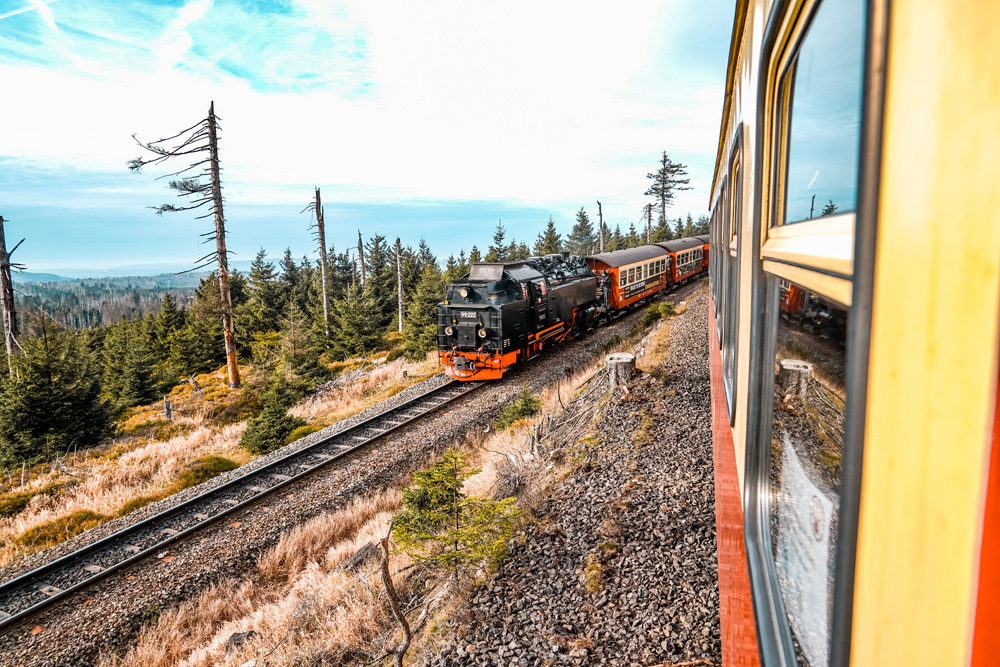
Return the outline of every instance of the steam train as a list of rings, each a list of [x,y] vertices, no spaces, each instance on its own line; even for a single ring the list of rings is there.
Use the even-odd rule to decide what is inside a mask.
[[[535,357],[545,349],[578,336],[627,312],[630,308],[669,287],[686,281],[708,269],[708,236],[681,239],[584,257],[565,253],[534,257],[514,262],[474,264],[464,278],[449,285],[445,301],[437,306],[439,358],[448,375],[460,380],[499,379],[512,364]]]

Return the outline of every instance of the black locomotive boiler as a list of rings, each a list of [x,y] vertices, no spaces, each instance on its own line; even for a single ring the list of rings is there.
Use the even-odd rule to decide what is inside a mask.
[[[439,358],[449,376],[464,380],[499,379],[510,365],[531,358],[546,348],[594,327],[602,309],[598,299],[597,278],[581,257],[564,253],[531,258],[515,262],[474,264],[468,276],[449,285],[446,300],[437,307]]]

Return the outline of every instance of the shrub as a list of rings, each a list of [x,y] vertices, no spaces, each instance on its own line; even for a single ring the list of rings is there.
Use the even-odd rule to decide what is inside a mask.
[[[675,304],[669,301],[667,302],[663,302],[658,305],[660,311],[661,317],[665,317],[672,316],[676,314]]]
[[[149,504],[159,501],[167,496],[164,494],[154,494],[156,495],[141,496],[133,499],[125,503],[118,511],[118,516],[124,516]]]
[[[307,424],[304,419],[287,415],[287,408],[276,402],[269,402],[260,415],[249,420],[246,428],[241,438],[240,445],[251,454],[266,454],[283,446],[285,439],[297,428]]]
[[[465,470],[465,454],[451,448],[428,469],[414,473],[414,485],[403,492],[404,510],[395,517],[392,535],[397,544],[417,561],[431,566],[449,574],[457,582],[484,564],[494,571],[507,554],[507,543],[521,514],[513,498],[498,501],[486,497],[468,496],[461,492],[466,479],[481,470]]]
[[[40,550],[66,541],[79,534],[97,526],[109,520],[109,517],[86,510],[81,510],[47,523],[29,529],[13,540],[16,546]]]
[[[661,318],[661,313],[659,309],[659,304],[654,304],[647,307],[640,321],[640,326],[644,328],[648,327]]]
[[[208,480],[224,472],[237,468],[238,464],[227,458],[215,456],[208,456],[196,460],[188,464],[174,483],[165,490],[159,493],[135,498],[125,503],[118,511],[118,516],[124,516],[145,506]]]
[[[540,411],[542,403],[540,398],[532,394],[530,387],[525,385],[515,400],[505,405],[500,414],[494,423],[494,427],[499,431],[507,429],[515,422],[521,419],[529,418],[535,415]]]
[[[386,357],[386,363],[392,362],[401,357],[404,356],[405,352],[402,348],[397,348],[390,350]]]
[[[0,517],[11,517],[21,512],[29,503],[36,493],[32,492],[23,492],[19,493],[5,494],[0,497]]]
[[[284,441],[286,445],[306,436],[321,430],[322,427],[315,425],[304,425],[306,426],[301,426],[295,429],[288,435]]]
[[[238,464],[227,458],[215,456],[208,456],[197,460],[188,465],[171,488],[173,493],[194,486],[210,479],[224,472],[238,468]]]
[[[12,517],[24,510],[33,498],[39,495],[52,496],[62,489],[72,487],[78,485],[79,481],[73,480],[74,481],[59,483],[53,483],[34,491],[11,493],[0,495],[0,517]]]

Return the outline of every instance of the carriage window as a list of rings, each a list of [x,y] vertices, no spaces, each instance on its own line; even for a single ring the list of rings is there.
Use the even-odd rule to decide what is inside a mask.
[[[856,207],[860,133],[865,4],[856,0],[823,0],[784,75],[781,97],[791,99],[783,133],[787,135],[783,215],[777,216],[783,223],[799,222],[832,214],[854,211]]]
[[[635,282],[635,268],[630,268],[628,272],[628,283],[630,284],[634,282]]]
[[[846,338],[848,314],[839,304],[783,279],[778,287],[776,316],[769,318],[777,328],[774,365],[775,373],[771,423],[769,480],[771,542],[778,583],[800,665],[826,667],[828,662],[840,486],[846,391]]]
[[[620,278],[620,287],[624,287],[626,284],[627,276],[625,271],[621,270],[619,274]]]

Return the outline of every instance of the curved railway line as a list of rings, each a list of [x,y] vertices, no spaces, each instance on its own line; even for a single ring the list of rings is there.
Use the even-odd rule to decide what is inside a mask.
[[[484,383],[459,383],[453,381],[430,390],[412,399],[263,466],[29,572],[0,584],[0,633],[55,605],[66,598],[121,570],[153,557],[166,547],[188,538],[194,533],[237,513],[350,455],[363,449],[385,436],[420,420],[444,406],[477,390]]]

